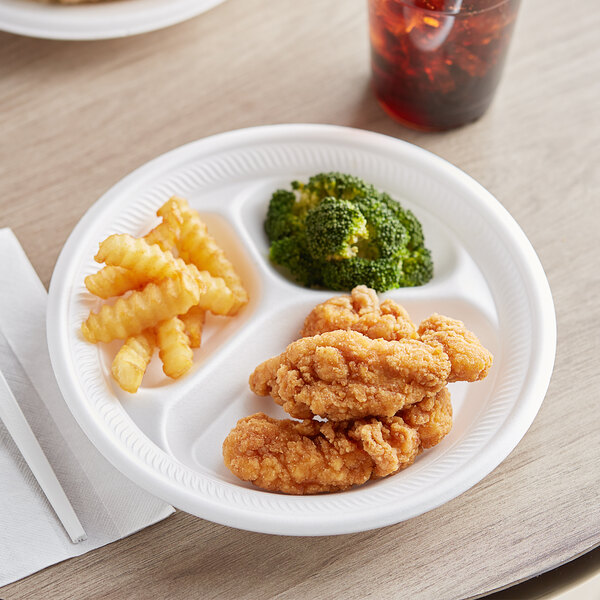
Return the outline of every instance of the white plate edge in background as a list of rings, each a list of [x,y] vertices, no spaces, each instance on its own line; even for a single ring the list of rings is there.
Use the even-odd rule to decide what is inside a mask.
[[[31,0],[0,0],[0,30],[15,34],[44,39],[67,40],[77,41],[110,39],[141,34],[171,26],[199,15],[226,1],[224,0],[127,0],[112,0],[99,4],[61,5],[41,3]]]

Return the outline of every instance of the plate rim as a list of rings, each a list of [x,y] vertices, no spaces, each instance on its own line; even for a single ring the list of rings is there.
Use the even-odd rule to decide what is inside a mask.
[[[55,267],[50,286],[47,315],[47,334],[50,356],[57,380],[70,410],[88,437],[105,457],[118,469],[143,488],[184,510],[198,515],[198,494],[178,486],[147,467],[144,472],[135,456],[123,453],[112,438],[104,434],[81,404],[70,402],[69,395],[75,393],[65,365],[59,363],[53,344],[61,347],[60,283],[74,266],[67,255],[96,212],[101,212],[114,195],[118,195],[132,183],[160,165],[176,164],[192,150],[204,146],[235,141],[239,144],[252,139],[277,136],[296,139],[300,136],[333,138],[337,142],[347,139],[358,145],[402,147],[447,172],[477,193],[486,208],[503,224],[517,245],[533,283],[531,289],[535,296],[538,321],[537,334],[544,339],[534,345],[538,349],[536,375],[526,382],[528,402],[520,407],[519,418],[511,411],[507,425],[495,433],[489,444],[496,452],[486,451],[469,461],[468,473],[457,482],[445,482],[434,501],[399,516],[381,518],[378,514],[349,523],[327,517],[327,523],[319,525],[314,533],[305,531],[306,519],[298,518],[290,524],[288,515],[271,515],[267,520],[254,512],[252,521],[245,520],[250,510],[245,507],[224,509],[215,502],[203,503],[203,517],[225,525],[258,532],[291,535],[331,535],[357,532],[397,523],[431,510],[462,494],[490,473],[509,455],[525,434],[533,421],[544,399],[553,369],[556,347],[556,317],[550,287],[542,266],[530,242],[514,219],[496,198],[474,179],[441,157],[408,142],[370,131],[332,125],[308,124],[278,124],[228,131],[188,143],[159,156],[136,169],[117,182],[94,203],[75,226],[61,252]],[[311,515],[310,525],[320,522],[317,515]]]
[[[98,32],[78,31],[64,25],[39,25],[23,24],[18,18],[6,21],[6,10],[9,16],[20,13],[12,11],[10,6],[3,6],[2,0],[0,0],[0,30],[9,33],[39,39],[70,41],[84,41],[105,40],[129,37],[163,29],[181,23],[204,13],[227,1],[225,0],[205,0],[193,2],[186,0],[176,0],[180,5],[179,10],[147,21],[140,19],[122,25],[118,19],[118,4],[115,4],[117,15],[108,15],[103,29]],[[64,11],[74,11],[84,9],[89,5],[67,5],[54,7],[42,4],[39,6]],[[29,9],[37,3],[33,0],[23,0],[30,4]],[[114,6],[105,5],[108,13]],[[142,6],[139,11],[144,11]]]

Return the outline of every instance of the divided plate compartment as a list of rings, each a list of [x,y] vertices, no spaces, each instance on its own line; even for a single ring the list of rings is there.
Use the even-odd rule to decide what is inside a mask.
[[[394,523],[431,509],[467,489],[497,465],[522,437],[542,402],[554,356],[553,307],[543,272],[524,235],[497,202],[475,182],[440,159],[413,146],[375,134],[327,126],[274,126],[224,134],[180,148],[139,169],[106,194],[85,216],[65,246],[52,281],[49,311],[49,344],[57,378],[70,408],[92,441],[121,470],[146,489],[184,510],[225,524],[263,532],[302,535],[346,533]],[[248,388],[248,376],[260,362],[283,351],[297,337],[305,317],[315,305],[341,292],[307,289],[294,284],[269,262],[263,220],[273,190],[327,169],[350,172],[388,192],[420,218],[435,265],[434,279],[423,287],[393,290],[383,295],[404,305],[415,324],[435,311],[462,320],[494,354],[494,365],[484,382],[450,384],[454,413],[454,429],[439,445],[421,454],[412,466],[396,475],[340,493],[298,497],[266,492],[236,478],[223,465],[221,443],[240,418],[261,411],[278,418],[288,417],[271,399],[254,395]],[[100,305],[83,286],[84,277],[99,268],[93,260],[99,241],[118,231],[141,236],[156,224],[155,210],[173,194],[184,196],[199,213],[240,274],[250,295],[250,303],[234,318],[208,316],[201,348],[195,351],[195,367],[177,382],[164,377],[156,354],[140,389],[135,395],[124,393],[110,377],[110,363],[121,342],[93,346],[82,339],[78,329],[90,310]]]

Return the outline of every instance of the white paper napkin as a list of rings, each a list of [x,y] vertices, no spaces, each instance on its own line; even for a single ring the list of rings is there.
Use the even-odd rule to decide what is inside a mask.
[[[70,413],[61,395],[54,377],[47,348],[45,326],[47,294],[11,229],[0,229],[0,368],[75,510],[88,536],[86,541],[73,545],[5,428],[0,421],[0,587],[50,565],[81,554],[126,536],[167,517],[174,512],[173,508],[138,488],[109,464],[85,436]]]

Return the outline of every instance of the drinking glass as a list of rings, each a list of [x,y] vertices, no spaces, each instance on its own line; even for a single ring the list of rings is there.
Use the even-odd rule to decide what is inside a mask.
[[[518,10],[520,0],[368,0],[370,32],[373,88],[380,103],[391,116],[402,123],[417,129],[438,131],[455,128],[478,119],[490,105],[500,79]]]

